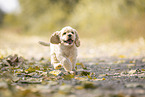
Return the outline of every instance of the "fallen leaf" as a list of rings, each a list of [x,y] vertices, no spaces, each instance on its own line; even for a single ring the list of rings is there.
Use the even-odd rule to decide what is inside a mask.
[[[131,70],[127,73],[132,74],[136,73],[136,70]]]
[[[63,80],[70,80],[75,77],[74,76],[73,74],[65,74],[67,75],[64,75],[61,77],[65,79]]]
[[[100,74],[99,77],[109,76],[107,74]]]
[[[102,78],[102,80],[107,80],[104,78]]]
[[[124,55],[120,55],[117,57],[122,58],[126,58],[126,56]]]
[[[76,63],[76,65],[81,65],[82,68],[86,68],[83,63]]]
[[[52,70],[54,71],[50,71],[49,74],[51,74],[55,76],[59,75],[61,72],[60,70]]]
[[[74,89],[80,90],[84,89],[84,87],[80,85],[78,85],[74,87],[76,88]]]
[[[20,77],[14,77],[16,76],[12,77],[12,79],[14,82],[18,82],[20,79]]]
[[[127,64],[128,69],[129,68],[135,66],[135,64]]]
[[[90,72],[86,71],[82,71],[81,74],[81,76],[85,76],[90,75]]]
[[[35,69],[31,67],[30,67],[24,71],[27,73],[35,72]]]
[[[40,74],[44,75],[47,75],[47,72],[43,72]]]
[[[89,79],[86,77],[73,77],[77,80],[83,81],[87,81]]]
[[[91,79],[94,81],[98,81],[107,80],[105,78],[99,79],[95,78],[97,79]]]
[[[89,75],[86,76],[90,79],[91,79],[93,78]]]
[[[135,60],[131,61],[128,62],[130,63],[135,63]]]

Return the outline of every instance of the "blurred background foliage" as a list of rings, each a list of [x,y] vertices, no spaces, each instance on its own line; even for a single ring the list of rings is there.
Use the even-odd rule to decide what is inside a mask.
[[[59,30],[63,27],[69,25],[77,29],[81,38],[93,38],[97,40],[104,41],[124,40],[129,39],[135,39],[141,37],[145,38],[145,0],[42,0],[19,0],[20,8],[20,12],[14,13],[5,13],[2,11],[0,11],[0,25],[1,29],[12,29],[16,32],[21,34],[32,35],[46,36],[50,36],[54,31]]]

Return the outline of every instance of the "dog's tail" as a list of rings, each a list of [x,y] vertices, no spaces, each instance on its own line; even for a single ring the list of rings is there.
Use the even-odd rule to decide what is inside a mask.
[[[44,41],[39,41],[39,45],[40,44],[44,46],[50,46],[50,43],[42,42]]]

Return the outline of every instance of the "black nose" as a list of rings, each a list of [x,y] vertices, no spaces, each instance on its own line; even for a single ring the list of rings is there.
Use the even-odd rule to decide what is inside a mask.
[[[73,35],[70,34],[67,36],[71,37]]]

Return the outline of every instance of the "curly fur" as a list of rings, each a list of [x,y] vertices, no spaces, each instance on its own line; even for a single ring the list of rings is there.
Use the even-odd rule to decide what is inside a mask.
[[[77,46],[78,48],[80,46],[80,42],[78,34],[76,30],[69,26],[65,27],[62,30],[54,32],[51,37],[50,40],[50,44],[51,63],[54,67],[56,69],[60,69],[62,67],[67,71],[71,71],[75,70],[76,61],[77,55]]]

